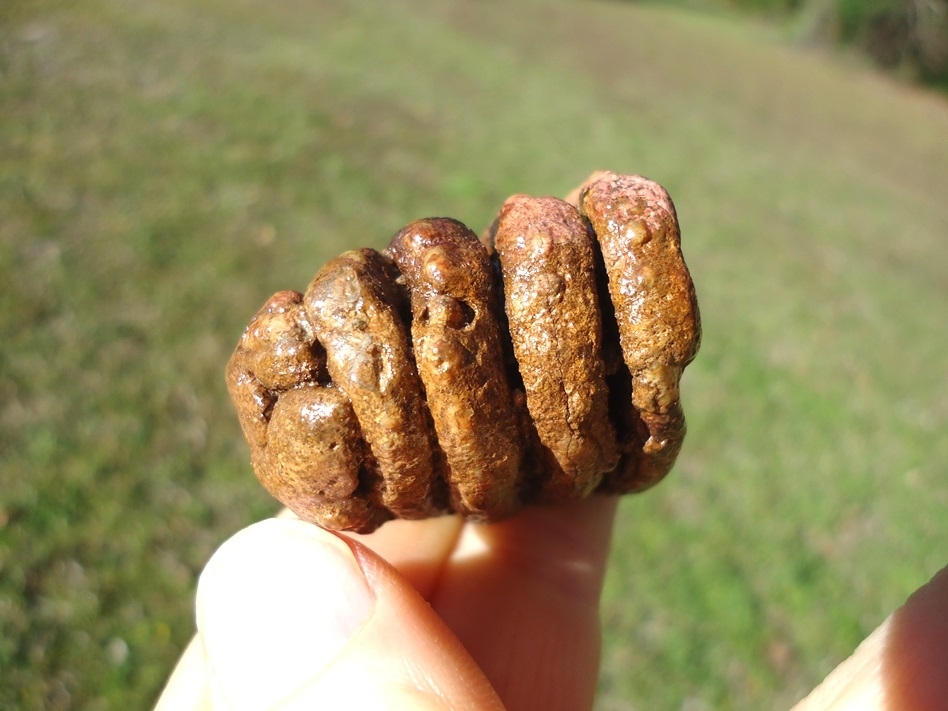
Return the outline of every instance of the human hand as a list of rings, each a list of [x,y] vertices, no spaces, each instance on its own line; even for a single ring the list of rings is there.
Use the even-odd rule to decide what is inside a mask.
[[[452,516],[419,521],[391,521],[371,535],[335,534],[289,517],[261,522],[235,535],[217,551],[201,576],[197,598],[198,634],[170,679],[156,710],[361,708],[412,709],[590,709],[598,678],[600,639],[598,605],[616,504],[615,498],[596,496],[576,504],[529,508],[510,519],[494,524],[470,524]]]
[[[599,665],[598,601],[616,500],[596,497],[576,505],[529,509],[510,520],[490,525],[466,524],[457,517],[391,522],[369,536],[341,536],[287,517],[253,525],[224,544],[205,569],[198,592],[198,633],[171,678],[155,711],[213,709],[379,708],[396,709],[582,709],[591,707]],[[948,567],[918,591],[793,711],[914,711],[948,708]]]
[[[841,664],[812,692],[791,711],[934,711],[948,709],[948,566],[910,597],[905,604],[882,623],[857,649],[852,656]]]

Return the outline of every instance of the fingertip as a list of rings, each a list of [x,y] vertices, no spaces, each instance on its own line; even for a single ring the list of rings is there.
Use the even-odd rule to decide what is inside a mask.
[[[198,631],[204,644],[213,708],[242,709],[279,708],[382,708],[445,709],[454,708],[503,709],[495,692],[463,646],[406,578],[369,548],[302,521],[270,519],[243,530],[221,546],[209,562],[199,582],[197,608]]]
[[[910,711],[948,707],[948,595],[948,566],[934,576],[931,581],[917,590],[891,618],[891,629],[884,659],[884,666],[887,678],[886,697],[892,708]]]
[[[256,709],[270,707],[298,690],[333,660],[370,615],[376,600],[348,546],[333,534],[301,521],[270,519],[244,529],[220,547],[208,564],[199,581],[197,600],[197,622],[207,657],[212,693],[218,701],[233,709]]]
[[[944,672],[948,665],[948,566],[912,595],[903,606],[889,617],[859,645],[852,655],[837,667],[805,698],[793,707],[793,711],[923,711],[946,708],[945,701],[948,696],[948,679]]]

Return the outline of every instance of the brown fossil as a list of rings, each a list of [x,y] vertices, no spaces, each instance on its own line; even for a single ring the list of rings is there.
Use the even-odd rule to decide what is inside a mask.
[[[679,396],[680,374],[699,349],[700,323],[693,285],[681,254],[679,229],[673,204],[661,186],[642,177],[596,172],[565,201],[516,195],[508,199],[482,241],[460,222],[445,218],[419,219],[400,230],[382,253],[367,248],[348,252],[325,264],[303,294],[286,290],[271,297],[247,326],[227,367],[227,384],[251,451],[252,465],[263,486],[300,517],[330,528],[368,532],[392,517],[418,519],[453,511],[483,522],[500,519],[529,504],[581,498],[595,492],[614,494],[641,491],[658,482],[671,468],[683,442],[685,423]]]

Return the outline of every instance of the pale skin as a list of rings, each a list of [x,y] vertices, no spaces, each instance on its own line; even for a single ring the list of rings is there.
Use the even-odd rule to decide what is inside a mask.
[[[505,521],[488,525],[470,524],[455,516],[416,521],[392,521],[366,536],[333,533],[285,514],[243,530],[224,544],[212,558],[201,577],[197,598],[197,633],[168,682],[156,711],[180,710],[362,708],[401,711],[462,709],[524,711],[530,709],[579,710],[592,708],[599,668],[600,624],[598,607],[616,504],[615,498],[596,496],[574,504],[530,508]],[[793,711],[916,711],[948,708],[948,567],[918,591]]]

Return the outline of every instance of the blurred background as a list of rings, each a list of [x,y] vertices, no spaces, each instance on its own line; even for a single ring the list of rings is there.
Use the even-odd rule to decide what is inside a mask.
[[[596,168],[644,174],[666,185],[676,202],[703,314],[705,342],[682,387],[691,432],[675,471],[661,487],[623,502],[604,600],[605,646],[597,710],[785,709],[817,682],[914,589],[948,561],[948,364],[948,94],[948,6],[942,1],[793,0],[653,3],[621,1],[301,0],[4,0],[0,5],[0,709],[149,708],[192,631],[195,578],[215,547],[238,529],[278,509],[255,481],[223,382],[223,367],[247,319],[276,289],[303,289],[322,262],[350,247],[382,247],[401,225],[427,214],[455,216],[480,231],[511,192],[563,195]]]

